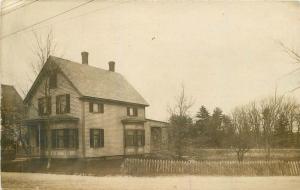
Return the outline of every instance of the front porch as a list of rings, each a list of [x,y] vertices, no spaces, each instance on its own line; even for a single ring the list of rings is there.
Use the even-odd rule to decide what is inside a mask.
[[[25,120],[23,126],[27,128],[27,135],[28,153],[29,157],[46,158],[50,152],[52,158],[77,158],[81,156],[81,152],[79,149],[79,134],[78,123],[79,119],[75,117],[69,116],[53,116],[51,117],[42,117],[29,119]]]

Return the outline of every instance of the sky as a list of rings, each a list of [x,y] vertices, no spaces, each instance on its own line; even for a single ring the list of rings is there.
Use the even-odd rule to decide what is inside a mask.
[[[89,64],[98,67],[108,69],[108,62],[112,60],[116,62],[116,71],[122,74],[150,104],[146,111],[146,116],[151,119],[164,120],[168,118],[167,106],[172,104],[184,84],[187,96],[193,98],[195,103],[190,111],[193,117],[201,105],[205,105],[211,112],[215,107],[220,107],[228,115],[234,107],[274,94],[276,85],[279,93],[287,93],[297,97],[300,92],[288,93],[293,89],[300,85],[300,72],[286,75],[300,66],[284,50],[279,42],[283,43],[300,54],[300,2],[267,2],[263,1],[247,2],[165,1],[94,1],[67,13],[36,25],[18,33],[0,39],[1,83],[15,85],[18,91],[22,94],[22,90],[31,87],[33,75],[30,64],[35,60],[32,50],[34,46],[34,32],[43,38],[51,29],[58,48],[53,55],[74,61],[81,62],[81,51],[89,51]],[[29,26],[86,2],[81,0],[76,1],[64,0],[60,1],[40,0],[21,8],[7,7],[1,15],[1,37]],[[14,1],[2,2],[3,8]]]

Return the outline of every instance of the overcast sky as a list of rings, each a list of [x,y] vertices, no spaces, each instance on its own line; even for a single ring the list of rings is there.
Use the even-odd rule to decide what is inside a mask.
[[[287,46],[300,53],[300,2],[233,2],[229,3],[184,1],[177,2],[165,1],[155,2],[147,1],[97,1],[85,5],[68,13],[1,40],[1,78],[3,83],[15,85],[18,90],[31,85],[32,81],[27,79],[32,75],[30,64],[33,59],[31,48],[33,44],[32,29],[42,36],[52,29],[58,49],[55,55],[75,61],[81,62],[81,51],[89,51],[89,64],[95,66],[106,69],[108,68],[107,62],[113,59],[116,63],[116,71],[124,75],[149,103],[146,114],[148,118],[166,120],[168,116],[166,109],[167,104],[172,104],[175,96],[179,93],[181,84],[185,85],[187,94],[195,99],[195,104],[192,111],[194,115],[201,105],[205,105],[211,110],[217,106],[229,113],[235,106],[247,103],[248,101],[274,94],[275,85],[277,80],[280,92],[284,93],[300,84],[300,72],[287,77],[282,77],[299,66],[283,50],[277,41],[281,41]],[[6,35],[81,4],[87,1],[44,1],[40,0],[2,16],[1,36]]]

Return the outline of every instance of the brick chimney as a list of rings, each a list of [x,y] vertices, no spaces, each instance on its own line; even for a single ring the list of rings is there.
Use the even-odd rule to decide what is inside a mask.
[[[88,52],[81,52],[82,60],[82,64],[84,64],[88,65]]]
[[[114,72],[115,70],[115,62],[113,61],[109,61],[108,65],[109,63],[109,71]]]

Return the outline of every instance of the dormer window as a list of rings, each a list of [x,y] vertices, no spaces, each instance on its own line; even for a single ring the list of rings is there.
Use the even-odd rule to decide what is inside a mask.
[[[50,75],[49,80],[49,88],[52,89],[57,88],[57,75],[58,74],[54,73]]]
[[[127,107],[127,116],[138,116],[138,111],[136,107]]]
[[[90,102],[89,105],[89,112],[94,113],[104,113],[104,105],[105,104],[101,103]]]

